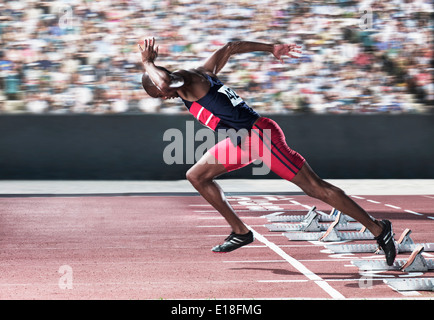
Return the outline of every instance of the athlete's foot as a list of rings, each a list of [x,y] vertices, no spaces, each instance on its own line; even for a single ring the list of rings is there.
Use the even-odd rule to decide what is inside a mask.
[[[383,225],[383,230],[379,236],[375,237],[375,239],[380,247],[384,252],[385,253],[386,261],[389,266],[392,266],[394,262],[395,258],[397,254],[397,246],[394,239],[394,234],[392,228],[391,222],[388,220],[383,220],[379,222]]]
[[[215,246],[212,250],[214,252],[219,253],[230,252],[241,247],[251,243],[254,241],[254,237],[252,231],[250,231],[246,234],[237,234],[233,232],[226,238],[224,243],[220,245]]]

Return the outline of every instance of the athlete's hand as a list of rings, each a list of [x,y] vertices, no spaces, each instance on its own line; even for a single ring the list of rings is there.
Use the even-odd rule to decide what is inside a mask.
[[[302,54],[301,47],[302,46],[295,44],[275,44],[273,48],[273,52],[272,52],[275,57],[283,63],[285,63],[284,62],[282,57],[286,55],[292,58],[299,58],[299,55],[296,54]]]
[[[159,47],[157,46],[155,50],[154,48],[155,42],[155,38],[144,39],[144,41],[140,44],[139,42],[138,46],[141,52],[141,58],[143,63],[152,63],[157,59],[158,55],[158,51]],[[142,44],[144,48],[142,48],[141,44]]]

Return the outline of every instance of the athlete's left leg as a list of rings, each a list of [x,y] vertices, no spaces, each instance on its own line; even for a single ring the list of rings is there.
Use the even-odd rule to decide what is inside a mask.
[[[379,222],[373,218],[341,189],[319,178],[306,161],[301,169],[291,181],[303,190],[307,195],[318,199],[341,211],[355,219],[365,226],[374,236],[378,236],[382,232],[383,228]]]
[[[354,218],[365,226],[371,231],[374,236],[378,236],[381,232],[383,228],[379,222],[374,219],[363,209],[339,188],[321,179],[311,168],[305,160],[300,154],[288,147],[286,143],[284,134],[278,124],[270,119],[263,118],[255,124],[253,132],[261,143],[260,147],[266,152],[267,157],[262,157],[263,160],[270,169],[281,177],[295,184],[303,190],[307,195],[318,199]]]
[[[259,137],[268,152],[268,157],[262,158],[270,168],[273,171],[283,178],[295,184],[303,190],[309,196],[319,199],[340,211],[352,217],[364,225],[375,237],[379,245],[384,251],[388,265],[392,265],[397,253],[395,243],[393,239],[393,232],[391,223],[387,220],[379,221],[373,218],[362,208],[339,188],[319,178],[311,168],[302,156],[287,146],[282,130],[275,122],[268,119],[264,119],[256,124],[254,133]],[[268,129],[271,133],[271,137],[267,137],[265,129]]]

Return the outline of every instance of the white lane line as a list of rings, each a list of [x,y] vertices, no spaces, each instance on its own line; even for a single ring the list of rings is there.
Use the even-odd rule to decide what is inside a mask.
[[[368,199],[367,200],[367,201],[375,204],[380,204],[381,202]]]
[[[264,218],[276,216],[284,213],[284,211],[278,211],[280,212],[275,212],[270,214],[259,216],[262,218]]]
[[[254,234],[255,238],[259,241],[263,243],[272,250],[289,263],[300,272],[309,279],[313,281],[328,294],[333,298],[338,299],[343,299],[345,298],[342,294],[332,287],[324,280],[304,266],[304,265],[294,258],[289,255],[274,243],[265,238],[265,237],[257,232],[249,226],[247,226]]]
[[[385,204],[385,206],[396,209],[403,209],[400,207],[389,204]]]
[[[401,210],[408,213],[420,216],[424,216],[424,214],[416,212],[411,210],[407,210],[402,208],[401,207],[389,204],[384,204],[385,206],[396,209]],[[369,199],[366,199],[366,201],[372,203],[377,204],[381,204],[381,202]],[[427,216],[428,219],[434,219],[434,217]],[[361,198],[360,196],[359,198]]]
[[[358,196],[352,195],[350,196],[357,199],[364,199],[366,198]]]
[[[410,210],[404,210],[405,212],[420,216],[424,215],[423,214]]]

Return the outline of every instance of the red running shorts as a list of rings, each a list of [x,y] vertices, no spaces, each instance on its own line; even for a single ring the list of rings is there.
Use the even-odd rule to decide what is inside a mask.
[[[246,136],[242,138],[241,143],[236,146],[232,143],[229,137],[216,144],[216,145],[208,151],[217,159],[219,163],[223,164],[228,172],[236,170],[246,166],[256,160],[262,160],[269,170],[265,174],[270,170],[290,182],[302,167],[306,160],[297,152],[288,147],[283,131],[275,121],[265,117],[260,117]]]

